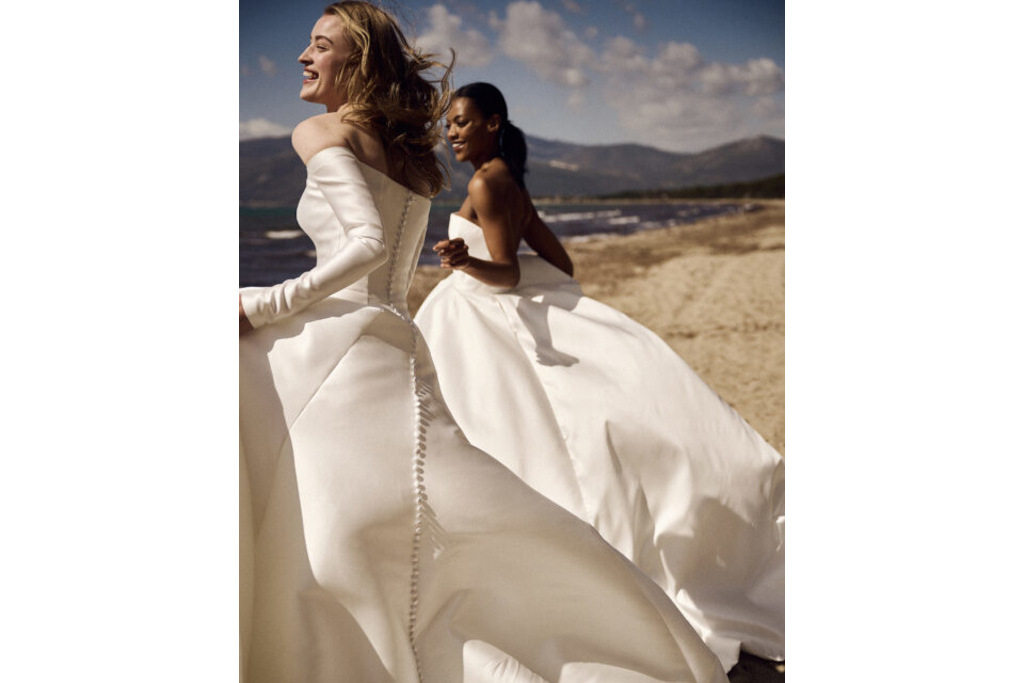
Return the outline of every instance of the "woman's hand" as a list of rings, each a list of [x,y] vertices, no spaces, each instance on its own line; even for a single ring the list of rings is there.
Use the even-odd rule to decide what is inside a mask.
[[[462,269],[469,265],[470,259],[468,248],[462,238],[455,238],[448,240],[443,240],[435,244],[433,251],[439,255],[441,260],[441,267],[445,269]]]
[[[241,303],[241,295],[239,295],[239,334],[241,335],[254,329],[246,315]]]

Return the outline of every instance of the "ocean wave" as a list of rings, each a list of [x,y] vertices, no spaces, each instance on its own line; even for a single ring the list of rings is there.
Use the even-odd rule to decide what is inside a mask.
[[[571,221],[592,221],[596,219],[614,218],[621,215],[622,210],[602,210],[604,211],[570,212],[550,214],[543,211],[538,211],[538,215],[547,223],[555,223]]]
[[[304,235],[303,231],[299,229],[286,229],[282,230],[269,230],[264,232],[264,237],[271,239],[275,239],[279,240],[284,239],[295,239]]]
[[[577,235],[565,236],[558,238],[563,242],[586,242],[603,239],[611,237],[621,236],[622,232],[592,232],[594,233],[577,234]]]
[[[611,218],[606,221],[608,225],[622,225],[635,224],[640,222],[639,216],[632,215],[630,216],[626,216]]]

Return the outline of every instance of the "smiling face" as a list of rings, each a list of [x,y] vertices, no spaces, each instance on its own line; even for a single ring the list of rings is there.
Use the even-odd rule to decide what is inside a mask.
[[[347,94],[343,86],[339,87],[338,77],[342,74],[345,63],[353,51],[353,45],[340,19],[331,15],[324,15],[314,25],[309,46],[303,51],[298,60],[304,67],[300,98],[306,101],[326,105],[328,112],[334,112],[347,102]]]
[[[496,114],[486,119],[473,100],[465,97],[460,97],[453,100],[446,119],[447,134],[457,161],[463,162],[470,161],[477,169],[482,164],[497,155],[497,135],[501,122],[500,116]]]

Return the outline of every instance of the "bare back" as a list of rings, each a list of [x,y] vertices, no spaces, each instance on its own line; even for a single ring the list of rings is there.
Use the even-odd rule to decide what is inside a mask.
[[[458,212],[462,216],[481,226],[484,231],[491,257],[496,261],[514,260],[514,255],[521,241],[525,241],[540,256],[568,274],[574,273],[570,258],[557,238],[539,216],[527,190],[516,183],[505,162],[498,157],[483,164],[475,173],[469,184],[469,192]]]
[[[477,224],[482,224],[483,216],[491,206],[499,207],[502,215],[503,229],[510,231],[516,244],[522,239],[527,225],[534,211],[532,202],[527,191],[516,184],[503,160],[495,158],[485,163],[474,174],[469,184],[469,192],[457,213]]]

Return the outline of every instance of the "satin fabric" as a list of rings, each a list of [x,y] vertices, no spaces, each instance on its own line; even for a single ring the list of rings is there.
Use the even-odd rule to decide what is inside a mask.
[[[243,291],[243,305],[261,325],[240,338],[240,654],[244,682],[500,681],[727,681],[719,662],[663,592],[584,522],[533,490],[492,457],[469,445],[441,398],[430,356],[406,309],[405,297],[425,232],[429,201],[358,161],[347,149],[331,148],[312,158],[298,220],[316,244],[318,267],[289,283]]]
[[[769,659],[784,660],[784,460],[659,337],[623,314],[583,295],[577,281],[534,254],[520,253],[520,283],[514,289],[493,288],[457,270],[431,291],[415,317],[433,354],[444,398],[470,442],[496,457],[531,486],[586,521],[651,578],[673,599],[728,670],[737,662],[740,648]],[[471,256],[490,259],[480,226],[453,213],[448,236],[465,239]]]

